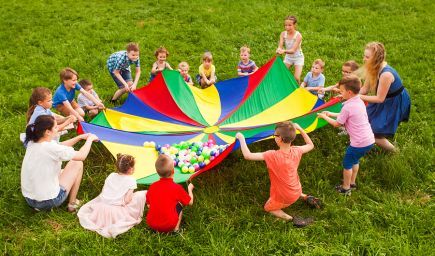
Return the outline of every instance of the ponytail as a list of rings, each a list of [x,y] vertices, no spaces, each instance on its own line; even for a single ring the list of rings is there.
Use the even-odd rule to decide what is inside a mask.
[[[126,174],[130,168],[133,168],[135,164],[135,159],[132,155],[117,153],[116,167],[119,173],[121,173]]]
[[[28,110],[26,116],[27,123],[28,123],[33,113],[35,108],[39,101],[43,101],[47,96],[51,94],[51,92],[48,88],[42,87],[37,87],[33,89],[31,96],[29,100],[29,105]]]
[[[26,129],[26,138],[24,143],[26,146],[29,141],[38,142],[44,135],[46,130],[50,130],[54,127],[55,123],[55,120],[53,116],[47,115],[42,115],[37,117],[34,123],[27,126]]]

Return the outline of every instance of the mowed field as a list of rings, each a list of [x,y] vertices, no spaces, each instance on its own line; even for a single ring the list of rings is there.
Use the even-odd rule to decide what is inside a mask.
[[[9,1],[1,0],[0,27],[0,253],[7,255],[114,255],[118,254],[147,255],[434,255],[434,132],[435,86],[432,72],[435,53],[435,4],[431,1],[245,1],[241,4],[234,1],[105,1],[61,0]],[[334,186],[341,180],[341,160],[349,138],[337,135],[338,129],[325,127],[310,134],[317,148],[303,157],[299,172],[304,192],[322,198],[324,209],[314,210],[300,201],[285,210],[292,215],[316,218],[313,225],[300,230],[265,213],[263,207],[269,195],[269,177],[264,163],[245,161],[239,151],[233,153],[217,167],[195,179],[195,205],[185,209],[181,235],[154,234],[144,222],[114,239],[106,239],[81,227],[76,216],[68,213],[64,207],[48,212],[35,213],[25,202],[20,189],[20,170],[25,151],[17,136],[25,129],[25,114],[32,87],[43,86],[55,90],[59,83],[59,71],[68,66],[78,71],[81,78],[90,79],[108,107],[112,107],[109,101],[116,87],[107,71],[105,63],[110,54],[123,49],[129,41],[139,42],[142,71],[140,86],[146,86],[156,50],[161,44],[171,52],[168,61],[174,68],[181,60],[189,62],[192,76],[196,75],[202,53],[207,49],[213,53],[218,78],[222,80],[237,77],[236,66],[239,60],[239,48],[247,43],[251,48],[251,58],[260,66],[273,57],[285,17],[290,14],[298,16],[298,29],[303,37],[302,47],[305,56],[304,77],[314,59],[321,58],[326,62],[324,73],[327,85],[335,84],[341,78],[341,63],[351,59],[361,63],[365,44],[372,41],[384,42],[387,52],[387,60],[399,73],[411,96],[412,106],[410,122],[401,124],[394,139],[401,151],[395,155],[376,150],[362,160],[357,189],[349,198],[335,193]],[[79,198],[88,201],[98,195],[108,174],[114,171],[114,159],[102,145],[95,143],[87,160]],[[252,151],[265,151],[276,147],[271,140],[249,146]],[[304,142],[299,137],[294,144]]]

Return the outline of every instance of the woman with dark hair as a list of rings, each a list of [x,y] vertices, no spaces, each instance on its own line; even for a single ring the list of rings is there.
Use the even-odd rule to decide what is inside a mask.
[[[26,131],[26,141],[27,147],[21,170],[21,185],[22,193],[27,203],[36,210],[48,210],[61,205],[69,195],[67,211],[71,212],[75,212],[80,204],[76,197],[80,186],[83,170],[83,160],[85,160],[88,154],[93,141],[99,140],[94,134],[83,134],[69,140],[59,143],[53,139],[58,135],[58,126],[53,116],[47,115],[42,115],[36,118],[33,124],[27,126]],[[72,146],[82,139],[87,141],[78,152]],[[62,161],[69,161],[63,170],[61,168]]]

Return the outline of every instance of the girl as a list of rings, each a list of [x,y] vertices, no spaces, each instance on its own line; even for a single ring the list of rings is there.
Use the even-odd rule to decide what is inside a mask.
[[[366,45],[364,53],[364,73],[365,79],[364,84],[360,91],[361,99],[369,103],[367,107],[367,112],[370,124],[375,135],[376,144],[385,150],[394,152],[398,150],[395,147],[386,137],[393,137],[397,129],[400,122],[404,121],[408,121],[410,112],[411,102],[409,94],[403,85],[400,77],[396,70],[387,64],[385,60],[386,54],[385,49],[383,44],[378,42],[373,42]],[[371,94],[369,97],[367,94]]]
[[[296,29],[297,20],[295,16],[289,16],[285,18],[285,30],[280,34],[280,38],[278,48],[276,51],[277,54],[284,54],[285,52],[285,57],[284,62],[287,68],[290,68],[293,64],[295,68],[294,73],[294,77],[300,85],[300,78],[302,70],[304,63],[304,56],[302,52],[301,46],[302,38],[301,34]],[[285,45],[285,49],[283,48]]]
[[[21,185],[22,193],[27,203],[36,210],[48,210],[60,206],[69,195],[67,210],[74,213],[81,203],[76,198],[81,182],[83,170],[83,160],[85,160],[88,154],[93,141],[99,140],[94,134],[83,134],[59,144],[54,139],[58,132],[58,126],[53,116],[47,115],[42,115],[37,117],[34,123],[27,126],[25,143],[27,146],[21,169]],[[78,152],[72,146],[82,139],[87,141]],[[69,161],[63,170],[61,170],[62,161]]]
[[[276,217],[289,221],[293,220],[293,217],[284,212],[283,209],[288,207],[300,198],[307,201],[307,203],[317,208],[321,208],[319,199],[302,193],[302,189],[297,170],[302,154],[309,152],[314,148],[314,144],[302,128],[297,124],[293,124],[289,122],[277,123],[273,136],[277,145],[280,150],[271,150],[259,153],[251,153],[247,145],[243,134],[237,132],[236,137],[239,141],[244,158],[248,160],[265,161],[269,172],[270,182],[270,197],[263,208]],[[302,146],[292,146],[292,142],[296,136],[296,129],[300,132],[306,144]],[[303,226],[308,224],[309,220],[303,220],[294,223],[298,226]]]
[[[203,90],[204,89],[212,85],[216,82],[217,79],[215,73],[215,67],[213,64],[213,57],[211,53],[211,52],[206,51],[202,56],[202,63],[199,67],[199,74],[196,76],[196,80]]]
[[[76,118],[72,115],[65,117],[56,114],[50,111],[52,104],[52,96],[51,92],[48,88],[42,87],[38,87],[32,90],[32,94],[29,100],[29,107],[27,113],[27,125],[33,124],[38,116],[43,115],[49,115],[55,117],[58,124],[58,130],[61,131],[65,129],[72,128],[72,123],[76,121]]]
[[[154,62],[152,68],[149,82],[150,82],[155,78],[158,73],[166,69],[173,70],[171,66],[166,61],[167,57],[169,56],[169,52],[167,51],[165,47],[159,47],[155,52],[155,56],[157,60],[158,61]]]
[[[132,193],[137,187],[136,181],[132,175],[134,171],[135,160],[133,156],[121,154],[118,154],[116,163],[117,173],[112,173],[106,178],[104,186],[100,195],[83,206],[78,213],[78,217],[81,225],[88,230],[95,231],[101,235],[108,238],[114,238],[118,235],[127,231],[135,225],[139,224],[142,219],[145,204],[146,194],[146,190]]]

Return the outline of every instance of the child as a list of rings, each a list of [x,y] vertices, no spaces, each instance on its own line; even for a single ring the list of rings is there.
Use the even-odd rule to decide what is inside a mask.
[[[74,127],[71,124],[78,120],[72,115],[65,117],[53,113],[50,109],[52,106],[52,96],[51,92],[48,88],[42,87],[38,87],[33,89],[32,94],[29,100],[29,107],[27,113],[27,125],[33,124],[37,117],[41,115],[49,115],[55,118],[58,125],[58,130],[61,131]]]
[[[155,78],[157,74],[166,69],[173,70],[172,68],[166,60],[169,55],[169,53],[166,49],[165,47],[159,47],[155,52],[155,54],[154,54],[157,60],[157,61],[153,63],[153,64],[149,81],[150,82]]]
[[[146,190],[134,192],[137,187],[136,180],[132,175],[134,171],[135,160],[133,156],[122,154],[117,154],[116,166],[117,172],[111,174],[106,178],[104,186],[100,195],[83,206],[82,206],[77,215],[82,226],[86,229],[94,231],[103,236],[109,238],[115,238],[116,236],[125,232],[141,222],[145,204]]]
[[[237,70],[238,72],[238,76],[247,76],[257,71],[258,69],[254,61],[250,60],[250,48],[246,46],[244,46],[240,48],[240,57],[241,61],[238,64]]]
[[[294,77],[300,85],[300,78],[302,70],[304,63],[304,56],[302,52],[301,46],[302,38],[301,34],[296,29],[297,20],[295,16],[287,16],[285,19],[285,30],[280,34],[280,38],[278,48],[276,51],[277,54],[284,54],[285,52],[285,57],[284,62],[287,68],[290,68],[293,64],[295,68],[294,73]],[[285,49],[282,47],[285,46]]]
[[[84,110],[85,114],[86,112],[88,113],[90,117],[96,116],[102,108],[96,105],[95,104],[95,103],[84,96],[84,94],[80,93],[77,98],[78,105]],[[88,80],[84,79],[79,82],[79,83],[83,89],[93,96],[98,100],[101,101],[99,97],[95,91],[93,89],[93,84]]]
[[[352,60],[349,60],[342,65],[342,78],[343,78],[353,73],[357,70],[359,69],[359,64]],[[321,88],[318,92],[324,94],[325,92],[332,91],[337,93],[339,92],[338,83],[334,84],[336,85],[329,86],[325,88]]]
[[[132,42],[127,45],[126,50],[116,52],[110,55],[107,61],[108,70],[114,81],[117,85],[118,89],[113,96],[111,100],[113,103],[126,92],[134,91],[136,89],[141,73],[140,66],[139,51],[139,47],[137,43]],[[134,63],[136,67],[135,72],[135,78],[133,83],[132,80],[130,65]]]
[[[159,232],[169,232],[174,231],[178,233],[182,216],[182,207],[188,205],[193,205],[193,184],[188,184],[188,193],[184,190],[182,186],[173,182],[174,170],[173,160],[168,155],[161,154],[156,161],[155,167],[160,178],[160,180],[152,184],[149,188],[146,198],[146,203],[149,209],[146,219],[149,226],[152,229]]]
[[[270,197],[264,207],[266,211],[279,218],[290,221],[294,218],[281,210],[288,207],[301,198],[311,205],[320,208],[320,200],[302,193],[302,189],[297,170],[303,153],[309,152],[314,148],[314,144],[302,128],[297,124],[293,124],[289,122],[277,123],[274,134],[275,142],[280,150],[271,150],[259,153],[251,153],[247,145],[243,134],[237,132],[236,137],[239,141],[244,158],[248,160],[265,161],[269,172],[270,182]],[[292,142],[296,136],[296,129],[300,132],[306,144],[302,146],[292,146]],[[307,225],[310,220],[306,220],[301,223],[295,223],[295,225],[302,226]]]
[[[79,121],[84,121],[83,118],[85,114],[82,108],[78,105],[74,99],[75,95],[75,91],[77,90],[84,94],[85,97],[92,101],[96,105],[101,108],[105,108],[103,104],[91,94],[86,91],[77,83],[78,75],[76,71],[70,68],[64,68],[60,73],[60,78],[62,82],[57,89],[54,95],[53,100],[53,107],[57,109],[61,113],[66,116],[70,115],[74,115]]]
[[[206,51],[202,56],[202,63],[199,67],[199,73],[196,77],[196,79],[198,83],[202,89],[206,88],[212,85],[216,82],[215,67],[212,63],[213,63],[213,57],[211,53],[211,52]]]
[[[359,95],[361,84],[361,82],[357,76],[353,75],[348,76],[343,78],[339,83],[340,93],[347,102],[344,102],[340,113],[334,113],[326,111],[318,114],[319,117],[324,119],[329,123],[335,127],[338,127],[344,125],[350,137],[350,145],[347,149],[343,161],[343,184],[336,186],[337,191],[346,195],[351,195],[351,189],[356,189],[356,178],[359,168],[359,159],[365,155],[374,145],[375,139],[369,122],[365,105]],[[336,117],[336,120],[333,119],[329,117]]]
[[[189,72],[189,66],[187,62],[180,62],[178,66],[178,70],[183,78],[183,79],[187,84],[192,86],[193,85],[193,81],[192,81],[191,77],[188,72]]]
[[[318,91],[325,87],[324,86],[325,82],[325,78],[323,74],[321,73],[323,72],[325,63],[320,59],[316,59],[313,63],[311,71],[307,73],[301,85],[302,88],[305,88],[313,94],[318,96],[321,100],[324,96],[324,94]]]

